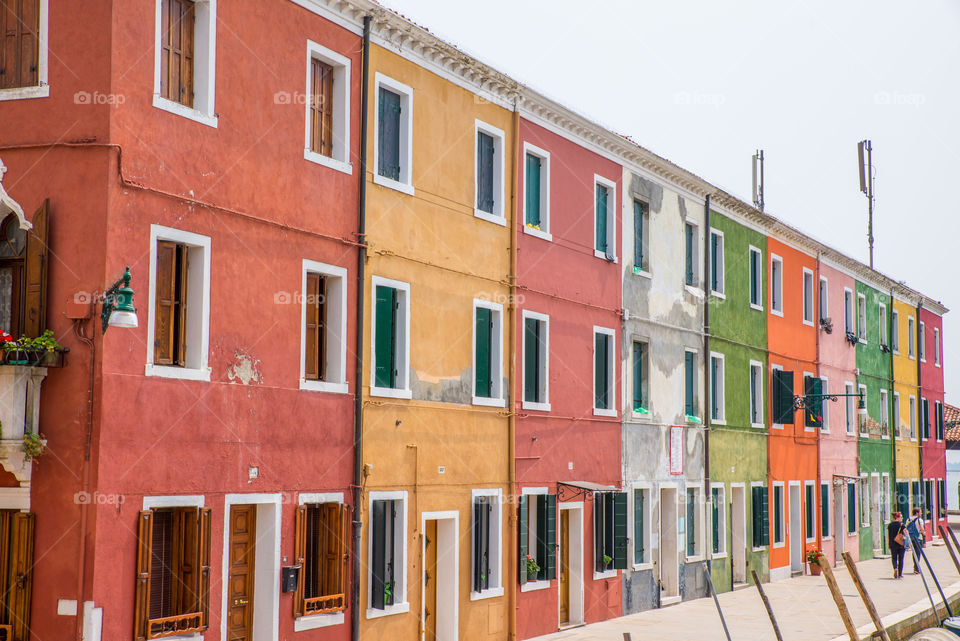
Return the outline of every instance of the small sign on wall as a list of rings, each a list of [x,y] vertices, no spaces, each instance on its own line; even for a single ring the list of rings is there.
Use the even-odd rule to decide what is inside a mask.
[[[670,473],[673,475],[681,475],[683,472],[683,435],[684,427],[680,425],[675,425],[670,427]]]

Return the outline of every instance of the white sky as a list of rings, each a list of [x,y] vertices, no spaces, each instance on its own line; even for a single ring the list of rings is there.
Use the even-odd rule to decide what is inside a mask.
[[[661,1],[485,0],[481,3],[444,0],[381,0],[384,4],[487,63],[682,166],[749,202],[751,186],[750,160],[756,148],[765,149],[765,210],[866,264],[867,199],[859,192],[855,143],[867,137],[873,141],[875,173],[875,267],[955,309],[943,319],[947,402],[960,405],[960,298],[956,284],[960,229],[957,202],[950,190],[960,165],[960,4],[954,0],[928,0],[922,3],[845,1]]]

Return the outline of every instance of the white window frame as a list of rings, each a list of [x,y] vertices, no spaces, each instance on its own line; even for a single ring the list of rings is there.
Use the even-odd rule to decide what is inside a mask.
[[[856,300],[856,334],[858,341],[862,344],[867,344],[867,321],[866,298],[863,294],[857,293]]]
[[[344,394],[349,393],[349,385],[346,374],[347,310],[347,272],[345,268],[303,258],[301,280],[300,353],[299,390],[326,392]],[[324,352],[326,359],[325,370],[329,381],[307,380],[305,376],[306,317],[307,305],[307,273],[316,273],[327,277],[326,312],[326,344]],[[334,289],[331,293],[331,283]]]
[[[891,349],[893,354],[899,354],[900,337],[899,324],[899,311],[894,307],[892,307],[891,312],[892,335],[890,343]]]
[[[308,39],[307,44],[306,75],[306,88],[304,104],[305,116],[305,136],[304,159],[347,174],[352,176],[352,164],[350,160],[350,93],[351,63],[350,59],[320,44]],[[312,79],[312,62],[314,58],[332,67],[333,73],[333,139],[330,157],[311,150],[311,135],[310,98],[313,94]]]
[[[858,518],[858,525],[861,527],[869,527],[871,523],[870,496],[870,475],[867,473],[861,473],[860,478],[860,487],[857,505],[859,511]]]
[[[814,272],[808,268],[802,267],[802,318],[803,324],[812,327],[814,326],[814,320],[816,316],[814,282]],[[809,308],[809,319],[807,316],[808,306]],[[806,284],[809,282],[809,290]]]
[[[896,440],[902,439],[901,426],[901,418],[900,414],[901,406],[901,398],[898,391],[893,391],[893,410],[892,414],[893,416],[892,421],[896,422],[892,426],[893,433]]]
[[[822,540],[832,540],[834,536],[830,533],[835,531],[834,527],[832,510],[833,492],[829,481],[821,481],[819,485],[821,494],[823,487],[827,487],[827,502],[826,511],[828,530],[828,535],[822,535],[822,524],[824,507],[820,496],[817,497],[817,503],[820,509],[821,513],[820,525],[819,532]]]
[[[851,334],[856,336],[855,306],[853,289],[844,287],[844,326],[845,334]]]
[[[856,535],[859,529],[860,521],[859,507],[860,491],[859,492],[860,480],[854,481],[847,480],[845,484],[847,494],[853,489],[854,495],[854,505],[856,506],[854,510],[854,526],[852,530],[850,528],[850,514],[846,515],[844,526],[847,535],[852,536]],[[849,505],[849,497],[847,496],[847,502],[845,507]]]
[[[771,391],[773,388],[773,371],[783,371],[783,366],[775,363],[770,363],[770,372],[771,376],[769,380],[771,384]],[[771,410],[771,427],[774,429],[784,429],[784,424],[778,423],[773,420],[773,413]]]
[[[925,397],[921,396],[917,405],[917,431],[918,437],[921,442],[929,439],[929,436],[925,437],[923,435],[923,430],[926,425],[926,420],[930,417],[922,414],[924,405],[927,404],[927,408],[929,408],[928,400]]]
[[[375,500],[397,500],[401,502],[400,517],[395,525],[399,533],[395,532],[393,537],[396,545],[394,552],[395,564],[395,579],[393,589],[395,601],[394,605],[387,605],[381,610],[370,607],[372,600],[373,543],[372,528],[372,519],[368,520],[367,526],[367,566],[366,570],[367,578],[367,599],[366,618],[371,619],[409,612],[410,606],[407,592],[408,570],[407,566],[408,552],[408,494],[406,490],[399,491],[370,491],[368,499],[367,515],[372,514],[372,505]]]
[[[768,530],[770,525],[769,520],[769,509],[771,496],[770,491],[767,485],[764,481],[750,481],[747,489],[749,489],[750,518],[748,522],[752,525],[754,517],[752,499],[753,489],[759,487],[763,488],[767,495],[768,503]],[[761,552],[765,550],[769,547],[772,540],[772,532],[768,532],[768,544],[760,546],[752,546],[753,536],[750,537],[750,549],[754,552]],[[748,502],[745,496],[745,504],[744,509],[746,512],[746,503]],[[737,484],[731,484],[732,487]]]
[[[647,482],[634,482],[631,486],[631,490],[628,496],[628,536],[630,543],[630,565],[634,571],[649,569],[653,568],[652,555],[652,525],[651,521],[652,515],[652,509],[651,498],[653,494],[651,484]],[[639,564],[634,562],[636,557],[635,512],[635,501],[634,494],[638,491],[645,492],[644,509],[644,540],[648,542],[644,554],[644,560]]]
[[[594,213],[593,218],[593,252],[595,257],[607,260],[607,254],[596,250],[596,189],[598,185],[608,188],[607,209],[607,245],[609,254],[613,257],[609,262],[618,263],[616,240],[616,216],[618,195],[616,182],[594,173],[593,182],[593,199],[592,209]]]
[[[819,320],[822,321],[830,317],[829,310],[829,282],[827,277],[821,275],[819,278],[818,303]]]
[[[857,424],[858,434],[861,436],[869,436],[869,428],[868,424],[869,416],[863,419],[862,430],[860,424],[861,418],[858,412],[859,406],[859,398],[855,400],[858,405],[854,407],[854,413],[855,421]],[[865,407],[867,407],[868,392],[866,384],[857,384],[857,392],[862,395]],[[855,401],[851,397],[850,401]]]
[[[648,371],[650,360],[650,342],[648,337],[633,335],[630,340],[629,351],[629,361],[626,365],[627,378],[628,402],[625,397],[624,403],[628,403],[630,418],[647,422],[652,420],[652,400],[650,396],[650,380]],[[648,413],[635,412],[633,395],[634,385],[634,370],[633,366],[634,346],[638,343],[643,346],[643,372],[645,377],[644,386],[644,408]]]
[[[302,616],[294,618],[294,631],[298,632],[343,624],[345,620],[344,611],[332,613]],[[344,495],[341,491],[331,493],[298,493],[298,505],[338,503],[344,504]]]
[[[945,420],[942,427],[942,431],[938,432],[939,425],[938,424],[941,418],[943,410],[943,403],[940,401],[934,401],[935,414],[933,432],[934,430],[934,440],[940,442],[944,441],[946,429]]]
[[[155,0],[154,83],[152,103],[154,107],[214,128],[218,128],[218,115],[215,110],[216,33],[217,15],[217,0],[194,0],[194,59],[193,74],[194,106],[190,107],[161,96],[162,20],[162,0]]]
[[[504,503],[501,488],[490,488],[488,489],[473,489],[471,504],[471,529],[473,524],[472,508],[477,498],[482,497],[494,497],[489,526],[490,530],[491,552],[490,566],[491,570],[490,587],[478,593],[472,589],[473,583],[471,579],[470,601],[474,601],[502,596],[504,591],[502,566],[503,562],[503,515]],[[474,552],[473,547],[475,540],[471,535],[471,552]],[[471,554],[471,560],[476,555]],[[470,568],[472,573],[475,568]]]
[[[854,401],[854,397],[849,395],[854,393],[855,387],[853,381],[845,381],[844,386],[844,392],[847,396],[844,397],[845,407],[844,405],[845,421],[845,434],[854,436],[858,435],[858,428],[855,408],[853,405]]]
[[[693,366],[694,377],[699,368],[699,350],[685,346],[684,351],[684,360],[681,366],[682,370],[681,383],[681,396],[683,400],[683,407],[685,412],[686,406],[686,399],[685,395],[686,385],[686,369],[685,364],[686,354],[690,353],[694,355],[694,368]],[[702,408],[700,402],[699,393],[701,390],[701,382],[695,379],[693,387],[693,403],[695,412],[700,412]]]
[[[815,542],[818,535],[818,530],[817,509],[820,497],[817,494],[817,486],[815,481],[809,480],[803,482],[803,486],[804,496],[802,501],[804,514],[803,533],[804,542],[807,543]],[[813,515],[812,519],[813,527],[813,537],[806,537],[806,513],[807,509],[806,498],[807,487],[812,488],[813,506]]]
[[[934,363],[936,367],[941,367],[941,359],[940,336],[940,329],[935,327],[933,331],[934,333]]]
[[[907,324],[908,336],[908,358],[915,361],[916,355],[916,349],[915,320],[913,316],[908,316]]]
[[[816,428],[812,426],[806,426],[806,410],[800,413],[803,418],[801,422],[803,423],[803,428],[805,432],[815,432]],[[815,373],[807,371],[803,371],[801,375],[804,379],[804,380],[808,377],[812,379],[816,379],[817,377]],[[822,416],[824,407],[822,405],[821,410],[821,416]],[[804,392],[806,391],[804,388]]]
[[[704,523],[704,510],[703,489],[700,485],[687,484],[684,493],[684,513],[683,513],[685,529],[682,545],[685,561],[690,562],[702,561],[705,557],[705,553],[706,547],[703,529]],[[686,507],[687,503],[687,494],[689,490],[693,490],[695,498],[695,523],[692,525],[686,521],[687,513]],[[686,534],[686,528],[694,527],[695,551],[694,555],[687,555]]]
[[[523,143],[523,187],[524,191],[523,206],[523,215],[520,223],[524,233],[548,241],[552,241],[550,222],[550,152],[540,148],[528,142]],[[540,208],[540,218],[541,222],[539,230],[526,225],[526,186],[527,182],[526,169],[526,158],[528,154],[538,157],[541,161]]]
[[[375,293],[371,304],[371,354],[375,354],[376,338],[376,315],[375,292],[378,285],[397,289],[401,307],[397,315],[397,322],[402,325],[396,329],[398,346],[397,363],[399,367],[399,376],[402,382],[401,386],[397,388],[388,388],[376,386],[376,364],[374,358],[371,358],[370,378],[370,395],[393,398],[408,399],[412,398],[412,392],[410,388],[411,324],[411,307],[410,284],[402,281],[393,280],[378,276],[371,276],[371,291]]]
[[[472,361],[473,369],[471,396],[473,405],[496,407],[505,407],[503,380],[503,347],[504,343],[503,330],[503,308],[502,304],[480,299],[473,299],[472,326]],[[491,353],[495,360],[491,368],[493,380],[492,398],[476,396],[476,374],[477,370],[476,349],[476,313],[478,308],[491,309],[493,322]]]
[[[909,407],[908,411],[909,415],[909,429],[910,431],[909,440],[913,441],[917,441],[919,432],[918,427],[917,412],[918,414],[917,400],[914,395],[909,395],[908,401]]]
[[[473,200],[475,217],[506,227],[505,178],[505,134],[503,130],[481,120],[475,118],[474,145],[474,195]],[[491,136],[494,142],[493,179],[493,193],[494,197],[493,214],[477,208],[477,202],[479,171],[477,147],[479,138],[481,132]]]
[[[40,98],[49,97],[48,70],[48,41],[49,37],[48,26],[48,8],[49,0],[39,0],[38,12],[39,26],[37,35],[38,45],[38,64],[37,75],[38,85],[25,87],[14,87],[0,90],[0,101]]]
[[[550,587],[551,581],[547,579],[539,579],[534,581],[528,581],[520,586],[520,591],[523,592],[546,589]],[[536,510],[530,510],[529,499],[527,504],[528,514],[527,526],[528,530],[526,534],[528,538],[528,553],[534,556],[529,545],[530,536],[530,532],[536,532]],[[549,494],[547,487],[526,487],[521,490],[521,496],[545,496]],[[518,536],[523,536],[523,533],[518,533]],[[558,501],[558,510],[560,510]]]
[[[719,515],[719,524],[717,524],[719,544],[719,551],[714,553],[712,549],[712,528],[710,531],[711,539],[709,547],[710,548],[711,558],[716,559],[728,557],[728,550],[726,532],[726,503],[725,484],[721,482],[719,483],[710,483],[711,493],[710,500],[712,503],[713,497],[712,489],[719,489],[719,494],[718,499],[720,503],[720,509],[717,511]],[[711,508],[710,513],[712,518],[713,511]]]
[[[919,329],[918,352],[921,362],[926,362],[925,337],[925,322],[921,320],[919,322]]]
[[[822,418],[820,431],[824,434],[830,434],[830,420],[829,422],[830,412],[829,402],[827,399],[823,399],[822,404]],[[823,394],[829,394],[829,379],[825,376],[820,376],[822,391]]]
[[[878,308],[879,342],[881,346],[888,346],[887,325],[887,306],[883,303],[879,303]]]
[[[764,396],[763,391],[765,378],[763,365],[760,361],[750,360],[748,372],[748,385],[752,385],[753,381],[752,374],[755,369],[757,373],[756,380],[758,385],[756,390],[749,390],[751,394],[751,403],[756,403],[756,408],[760,418],[759,422],[753,421],[753,406],[749,408],[751,413],[750,417],[750,425],[754,428],[763,428],[765,424],[764,414],[765,416]]]
[[[725,250],[724,233],[716,228],[710,228],[710,250],[711,254],[710,259],[711,270],[710,281],[710,287],[711,295],[725,300]],[[713,239],[715,235],[718,239],[718,252],[717,263],[715,266],[712,253],[713,251]],[[717,271],[719,290],[713,289],[714,271]]]
[[[373,183],[413,196],[415,192],[413,184],[412,164],[413,156],[413,88],[379,72],[375,72],[374,109],[373,136],[374,140],[373,159]],[[399,95],[401,108],[400,129],[400,143],[399,156],[401,160],[400,173],[400,180],[395,180],[379,175],[379,99],[381,86]]]
[[[521,314],[521,333],[523,337],[521,343],[522,354],[521,361],[521,408],[540,411],[550,411],[549,390],[549,369],[550,351],[549,346],[550,340],[549,325],[550,319],[548,315],[524,309]],[[525,346],[526,336],[525,327],[527,319],[537,320],[544,325],[544,356],[541,368],[541,380],[542,402],[529,402],[524,399],[523,388],[523,376],[526,371],[526,351]]]
[[[717,352],[710,352],[710,378],[708,382],[711,393],[710,416],[710,420],[711,424],[722,425],[726,425],[725,400],[725,354]],[[712,398],[714,367],[714,360],[717,361],[719,368],[719,379],[716,386],[718,392],[719,402],[717,405],[719,414],[719,418],[713,418],[713,407],[714,403],[717,399]]]
[[[210,381],[209,352],[210,301],[211,279],[211,237],[159,225],[152,224],[150,228],[150,257],[147,337],[148,335],[145,376],[152,376],[185,380]],[[154,342],[156,314],[157,241],[168,241],[188,246],[188,266],[186,347],[185,366],[154,365]]]
[[[780,317],[784,317],[783,304],[783,260],[779,255],[770,253],[770,281],[769,285],[770,293],[770,313]],[[775,279],[774,266],[775,262],[778,266]],[[776,301],[780,305],[775,305]]]
[[[593,325],[592,340],[592,391],[593,416],[617,417],[616,389],[617,389],[615,378],[616,367],[619,365],[618,352],[616,348],[616,334],[613,329]],[[608,374],[610,402],[610,408],[599,408],[595,406],[597,391],[594,387],[596,383],[596,337],[599,333],[609,337],[607,358],[608,364]]]
[[[785,483],[782,481],[774,481],[772,484],[773,491],[770,501],[770,513],[771,520],[770,535],[771,544],[773,548],[783,548],[786,544],[787,536],[785,516],[789,508],[787,502],[788,498],[785,489]],[[780,515],[776,514],[776,495],[778,487],[781,495],[780,508]],[[780,531],[782,539],[778,542],[776,539],[776,528],[773,519],[779,519]]]
[[[684,260],[682,271],[682,281],[686,289],[698,297],[702,296],[703,292],[700,287],[703,276],[701,272],[703,268],[700,258],[699,223],[694,219],[686,217],[683,221],[682,240]],[[689,285],[686,281],[686,227],[691,226],[693,236],[692,251],[691,259],[693,268],[693,283]]]
[[[646,278],[652,278],[652,263],[651,259],[652,245],[649,240],[651,230],[650,221],[650,210],[648,201],[642,198],[634,197],[627,199],[625,196],[623,205],[624,243],[627,237],[631,238],[631,246],[623,248],[626,254],[634,261],[636,256],[636,235],[633,223],[635,216],[634,208],[638,205],[642,208],[641,222],[642,238],[642,256],[645,266],[633,264],[632,274]],[[629,211],[626,210],[629,205]]]
[[[762,288],[763,280],[762,268],[763,264],[763,254],[762,250],[752,245],[748,245],[748,279],[752,279],[756,281],[755,283],[748,282],[748,303],[751,309],[762,311],[764,306],[762,304],[763,298]],[[755,285],[759,302],[755,302],[750,299],[750,290],[752,285]],[[757,254],[757,274],[751,274],[753,263],[753,255]]]
[[[881,407],[881,439],[889,439],[891,430],[892,430],[889,417],[890,413],[889,402],[889,395],[887,389],[881,388],[879,392]],[[886,436],[883,435],[884,431],[884,422],[886,425]]]

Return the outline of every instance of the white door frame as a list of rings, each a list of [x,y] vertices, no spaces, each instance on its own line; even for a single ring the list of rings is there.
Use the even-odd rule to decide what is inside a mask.
[[[831,480],[834,502],[834,544],[835,553],[834,566],[842,562],[842,554],[845,550],[846,544],[846,523],[844,518],[845,500],[844,491],[845,487],[845,483],[837,484],[835,480]]]
[[[569,606],[569,620],[565,627],[584,624],[584,533],[583,522],[584,502],[558,502],[558,510],[572,512],[569,516],[570,577],[569,584],[570,593]],[[559,533],[560,521],[558,513],[557,528],[557,567],[558,573],[557,606],[558,626],[559,624],[559,606],[561,596],[559,586],[559,564],[562,557],[562,551],[559,546],[562,539]]]
[[[803,485],[801,481],[789,481],[785,510],[788,519],[786,533],[789,538],[789,547],[790,567],[793,572],[803,570],[803,555],[804,539],[802,509],[802,489]]]
[[[458,609],[459,599],[459,511],[451,511],[423,512],[421,516],[421,557],[420,579],[421,594],[420,621],[425,619],[425,585],[423,579],[423,573],[425,561],[425,538],[426,524],[428,520],[437,520],[437,600],[436,629],[438,641],[458,641],[459,615]],[[423,639],[424,635],[422,630],[419,638]]]
[[[661,585],[661,596],[664,591],[668,591],[667,598],[675,597],[679,598],[679,569],[680,563],[679,520],[679,488],[677,483],[661,483],[658,490],[659,533],[658,542],[658,556],[659,562],[658,575]],[[673,518],[668,521],[663,518],[664,506],[664,494],[673,492],[673,503],[672,508]],[[662,589],[665,584],[663,580],[667,572],[673,572],[672,589],[677,594],[669,594],[669,590]],[[673,548],[674,555],[672,559],[664,559],[664,553],[665,541],[670,541]]]
[[[746,484],[742,483],[730,483],[731,529],[731,557],[733,578],[734,582],[741,583],[747,582],[746,565]],[[738,546],[738,532],[740,539]]]

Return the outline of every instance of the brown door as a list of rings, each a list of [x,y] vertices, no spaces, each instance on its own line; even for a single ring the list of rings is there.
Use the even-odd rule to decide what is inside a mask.
[[[254,600],[254,568],[256,533],[256,505],[233,505],[230,512],[229,563],[227,637],[229,641],[252,641],[252,631]]]
[[[432,520],[426,521],[424,549],[424,589],[425,597],[423,617],[424,618],[423,635],[424,641],[436,641],[437,583],[437,520]]]
[[[562,625],[569,623],[570,618],[569,614],[570,606],[570,571],[569,567],[570,563],[569,538],[569,510],[560,510],[560,557],[559,578],[560,600],[559,623]]]

